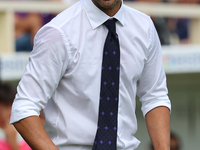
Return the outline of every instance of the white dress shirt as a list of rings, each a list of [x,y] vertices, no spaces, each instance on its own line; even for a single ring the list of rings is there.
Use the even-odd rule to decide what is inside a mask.
[[[29,116],[39,115],[40,110],[44,109],[46,120],[45,127],[48,134],[54,143],[62,150],[91,150],[94,140],[97,128],[100,88],[102,56],[103,48],[108,30],[103,24],[110,17],[95,6],[91,0],[81,0],[74,5],[62,12],[49,23],[40,29],[35,37],[33,50],[30,55],[30,61],[27,66],[24,74],[18,86],[18,91],[12,109],[11,124]],[[167,95],[166,78],[162,63],[161,46],[153,24],[149,16],[122,4],[121,8],[114,17],[118,20],[116,23],[116,29],[119,39],[121,55],[120,73],[118,123],[117,140],[117,150],[132,150],[138,147],[140,141],[133,137],[137,130],[137,122],[135,112],[135,98],[137,93],[142,103],[142,111],[144,115],[153,108],[161,106],[171,107],[170,101]]]

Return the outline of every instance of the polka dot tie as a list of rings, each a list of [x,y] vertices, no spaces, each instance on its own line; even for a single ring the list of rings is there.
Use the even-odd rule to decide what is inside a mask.
[[[119,88],[119,83],[120,61],[120,51],[118,37],[115,26],[116,19],[108,19],[104,24],[108,29],[109,31],[105,42],[103,54],[102,70],[101,77],[101,85],[100,98],[99,111],[98,126],[96,136],[94,142],[93,149],[91,150],[116,150],[117,140],[117,126],[118,110]]]

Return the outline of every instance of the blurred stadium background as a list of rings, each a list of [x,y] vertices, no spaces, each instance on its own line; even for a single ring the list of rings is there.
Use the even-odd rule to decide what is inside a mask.
[[[180,138],[181,144],[181,150],[200,150],[200,70],[200,9],[199,0],[170,0],[161,2],[161,0],[136,0],[134,1],[124,1],[124,3],[151,16],[159,33],[163,49],[163,62],[167,77],[167,81],[169,92],[169,96],[172,102],[171,123],[171,131],[175,133]],[[16,26],[15,21],[16,13],[28,13],[51,14],[57,14],[75,2],[75,1],[65,0],[65,2],[49,0],[50,1],[34,0],[7,0],[3,1],[1,0],[0,3],[0,79],[4,82],[10,82],[16,87],[28,62],[28,58],[30,51],[16,50],[16,41],[15,32]],[[141,104],[137,99],[137,106],[136,111],[138,119],[138,131],[135,136],[142,142],[138,148],[138,150],[149,150],[150,143],[150,139],[148,135],[144,119],[140,110]]]

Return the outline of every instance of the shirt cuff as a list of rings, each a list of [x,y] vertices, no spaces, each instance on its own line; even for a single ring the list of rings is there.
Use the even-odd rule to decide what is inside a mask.
[[[155,100],[151,100],[143,102],[142,104],[142,108],[141,108],[144,118],[146,114],[151,110],[157,107],[163,106],[169,108],[171,114],[171,103],[169,99],[157,100],[156,98]]]
[[[40,109],[34,102],[26,100],[17,100],[13,102],[12,108],[10,122],[10,124],[12,124],[21,120],[22,119],[32,116],[39,116],[40,114]]]

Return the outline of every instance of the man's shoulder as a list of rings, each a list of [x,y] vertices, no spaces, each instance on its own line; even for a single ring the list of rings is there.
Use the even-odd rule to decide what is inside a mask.
[[[149,20],[150,17],[146,14],[138,10],[126,5],[123,5],[125,13],[129,15],[131,15],[129,16],[136,18],[134,17],[139,17],[141,20],[142,18],[145,19]]]
[[[83,6],[82,1],[80,1],[76,3],[66,9],[60,13],[53,19],[52,19],[50,23],[49,21],[49,25],[55,26],[59,28],[66,24],[72,20],[78,15],[80,14],[83,8]]]
[[[40,29],[37,33],[35,37],[35,39],[36,39],[47,36],[45,35],[47,34],[51,35],[53,34],[57,34],[64,33],[65,27],[69,25],[70,23],[70,29],[73,24],[74,26],[73,21],[78,19],[75,18],[80,15],[82,11],[83,5],[82,6],[81,1],[80,1],[69,7],[60,13],[55,17],[48,23],[46,24],[42,27]]]

